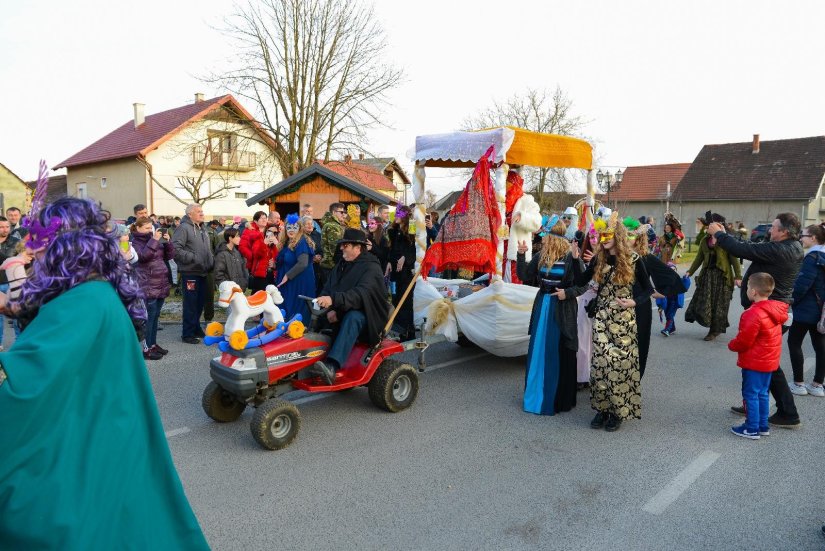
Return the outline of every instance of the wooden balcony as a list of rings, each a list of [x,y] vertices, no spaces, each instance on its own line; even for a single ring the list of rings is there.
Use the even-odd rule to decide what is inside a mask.
[[[202,146],[194,146],[193,151],[193,168],[205,168],[215,170],[226,170],[240,172],[249,172],[255,170],[256,166],[256,152],[241,152],[236,150],[228,151],[215,151]]]

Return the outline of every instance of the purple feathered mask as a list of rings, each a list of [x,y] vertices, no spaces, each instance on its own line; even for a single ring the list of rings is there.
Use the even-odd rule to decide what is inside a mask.
[[[45,160],[41,160],[36,187],[29,215],[23,219],[21,225],[29,230],[29,239],[26,243],[26,247],[32,250],[37,250],[45,247],[50,243],[61,228],[62,222],[60,218],[56,217],[51,217],[48,224],[44,226],[39,220],[39,214],[45,204],[45,200],[48,187],[48,169]]]

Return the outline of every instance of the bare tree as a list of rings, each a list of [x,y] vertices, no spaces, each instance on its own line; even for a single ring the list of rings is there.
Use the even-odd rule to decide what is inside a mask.
[[[381,124],[381,108],[386,104],[386,93],[400,82],[402,71],[384,63],[386,45],[384,32],[374,15],[372,7],[357,0],[346,2],[331,0],[251,0],[228,19],[223,32],[234,41],[237,51],[233,56],[232,69],[210,76],[206,80],[230,90],[253,105],[262,125],[274,136],[279,146],[276,152],[283,176],[288,176],[308,166],[318,158],[328,161],[333,153],[349,150],[363,151],[364,134],[370,128]]]
[[[425,208],[428,212],[432,211],[438,199],[434,191],[428,189],[425,193],[424,200],[425,204]]]
[[[573,113],[573,102],[561,88],[557,87],[551,94],[547,89],[540,90],[528,89],[524,94],[516,94],[503,102],[494,102],[492,107],[465,119],[463,129],[470,130],[499,126],[514,126],[538,132],[570,136],[580,136],[588,121]],[[544,206],[551,197],[545,197],[545,191],[558,192],[565,195],[570,193],[572,180],[570,169],[554,169],[526,167],[524,174],[526,189],[531,190],[535,193],[537,201]]]

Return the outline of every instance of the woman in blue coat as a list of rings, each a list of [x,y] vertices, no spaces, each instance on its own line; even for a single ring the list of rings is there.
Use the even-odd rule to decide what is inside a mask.
[[[792,394],[825,397],[823,382],[825,378],[825,336],[817,331],[817,324],[820,320],[825,292],[825,225],[810,225],[802,233],[801,238],[802,244],[808,251],[805,256],[793,290],[793,321],[788,333],[788,343],[794,378],[790,386]],[[803,372],[804,358],[802,343],[806,333],[810,335],[816,358],[815,372],[812,384],[805,386]]]
[[[309,311],[306,302],[298,297],[301,295],[311,297],[315,296],[315,278],[312,260],[315,254],[315,245],[311,238],[302,231],[300,220],[297,214],[290,214],[286,220],[286,231],[282,234],[280,251],[276,261],[276,271],[281,277],[278,286],[285,301],[279,306],[285,311],[285,320],[289,321],[295,314],[301,314],[304,324],[309,322]]]

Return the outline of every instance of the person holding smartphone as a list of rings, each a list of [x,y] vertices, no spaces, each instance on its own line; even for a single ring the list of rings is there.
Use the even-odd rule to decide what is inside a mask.
[[[249,289],[253,292],[265,289],[267,285],[274,284],[274,267],[278,252],[274,231],[268,231],[268,215],[263,211],[257,211],[253,216],[252,224],[242,233],[239,249],[246,260],[249,277]]]

